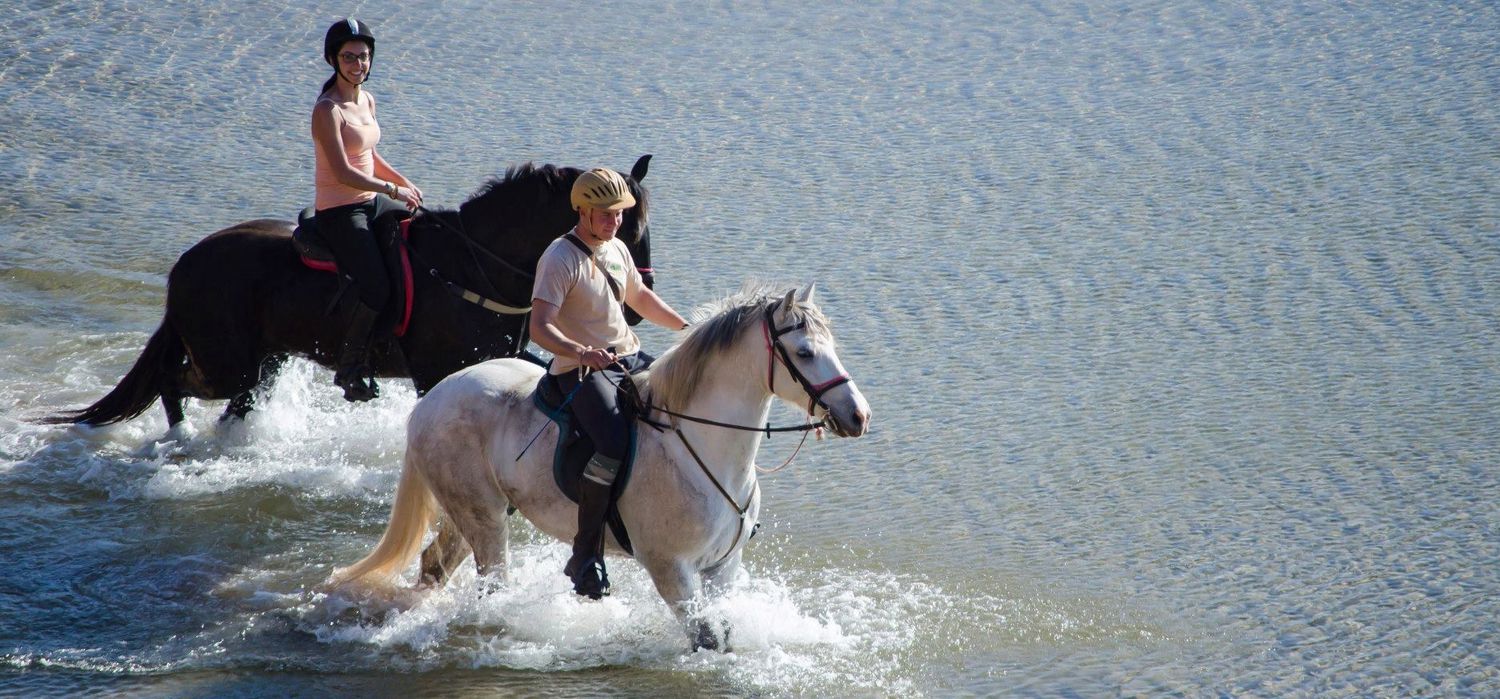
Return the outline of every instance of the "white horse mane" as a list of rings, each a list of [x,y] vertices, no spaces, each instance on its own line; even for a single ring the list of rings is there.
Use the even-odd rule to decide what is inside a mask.
[[[718,354],[731,348],[739,337],[762,320],[767,309],[788,298],[787,291],[775,289],[771,284],[752,284],[731,295],[699,306],[692,314],[694,318],[701,319],[681,342],[668,350],[653,365],[645,382],[658,403],[680,409],[685,406],[701,378],[707,362]],[[828,320],[814,301],[801,302],[793,301],[790,306],[790,324],[805,322],[808,335],[833,341]]]

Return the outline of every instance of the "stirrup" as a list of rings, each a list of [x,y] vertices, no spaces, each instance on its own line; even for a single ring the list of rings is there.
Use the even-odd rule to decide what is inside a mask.
[[[610,586],[604,561],[601,556],[591,556],[579,562],[573,558],[565,567],[564,573],[572,580],[575,594],[597,600],[610,594]]]

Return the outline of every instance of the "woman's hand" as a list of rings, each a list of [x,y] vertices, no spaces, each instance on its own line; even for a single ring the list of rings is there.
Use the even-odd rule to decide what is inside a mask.
[[[393,198],[402,203],[410,210],[414,210],[422,204],[422,194],[420,190],[413,185],[395,186],[395,195]]]

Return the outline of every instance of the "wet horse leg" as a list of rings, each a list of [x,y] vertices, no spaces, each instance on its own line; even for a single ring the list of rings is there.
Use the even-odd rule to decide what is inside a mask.
[[[244,418],[254,409],[257,391],[269,386],[275,380],[288,358],[286,354],[275,354],[264,357],[260,362],[257,382],[252,388],[234,395],[219,418],[221,422]]]
[[[184,415],[183,400],[181,395],[174,392],[170,392],[165,390],[160,393],[160,401],[167,416],[168,424],[168,428],[173,428],[184,421]]]
[[[722,599],[735,587],[740,575],[743,549],[738,549],[727,559],[702,573],[704,598],[708,601]],[[723,645],[703,647],[716,648],[725,652],[732,652],[730,637],[732,628],[726,619],[717,630],[709,620],[700,620],[699,634],[706,632],[711,636],[718,634]]]
[[[419,587],[439,587],[445,584],[455,569],[472,553],[469,544],[445,518],[438,521],[436,537],[421,555]]]
[[[507,499],[497,492],[463,493],[462,500],[440,498],[446,515],[442,527],[454,529],[460,542],[447,545],[459,549],[451,552],[458,560],[452,564],[455,568],[461,560],[460,551],[472,550],[478,575],[482,578],[492,578],[496,582],[506,582],[509,562]],[[423,562],[423,579],[426,579],[428,559],[424,551]],[[451,572],[452,567],[447,567],[444,572]],[[441,553],[451,553],[441,548]]]
[[[691,569],[681,561],[642,560],[643,564],[651,576],[659,594],[684,625],[690,639],[694,651],[701,649],[720,650],[721,642],[711,624],[699,612],[701,584],[699,572]]]

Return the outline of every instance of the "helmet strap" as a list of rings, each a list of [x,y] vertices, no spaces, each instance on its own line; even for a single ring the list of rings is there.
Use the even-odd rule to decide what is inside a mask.
[[[579,211],[579,221],[576,227],[581,235],[580,237],[592,247],[597,245],[602,240],[594,233],[592,220],[590,215],[582,212],[593,210],[585,207]]]

